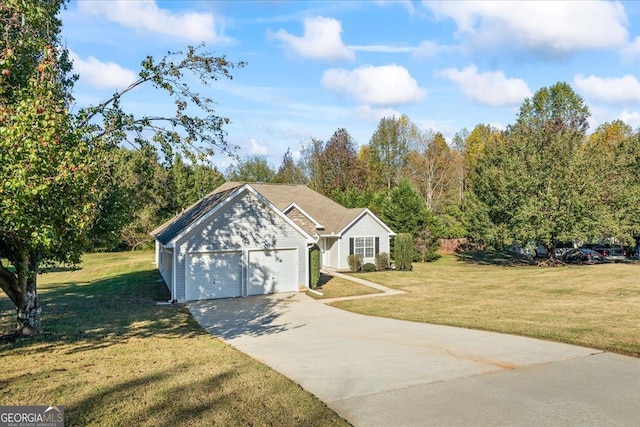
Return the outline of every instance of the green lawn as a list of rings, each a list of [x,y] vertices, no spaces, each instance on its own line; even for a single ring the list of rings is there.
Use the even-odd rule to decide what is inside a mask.
[[[246,426],[250,425],[303,426],[348,425],[317,399],[283,376],[202,331],[183,305],[159,306],[154,302],[169,300],[169,295],[152,263],[153,254],[149,252],[86,255],[80,271],[60,271],[39,276],[40,292],[43,304],[43,334],[31,339],[15,339],[8,335],[0,336],[0,405],[65,405],[67,426]],[[0,331],[10,332],[13,327],[14,310],[5,295],[0,296]]]
[[[319,295],[309,292],[306,294],[315,299],[324,299],[342,297],[364,295],[381,292],[370,287],[358,284],[354,282],[337,277],[329,276],[331,275],[321,274],[317,290],[324,295]]]
[[[543,267],[516,265],[509,258],[465,258],[454,255],[446,255],[436,262],[415,264],[412,272],[389,271],[357,274],[363,278],[393,288],[404,290],[406,294],[376,298],[336,302],[331,305],[355,312],[377,316],[509,333],[581,345],[640,357],[640,263],[575,266]]]

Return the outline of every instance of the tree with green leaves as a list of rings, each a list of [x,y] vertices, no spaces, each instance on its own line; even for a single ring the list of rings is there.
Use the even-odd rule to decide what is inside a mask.
[[[230,70],[244,63],[235,64],[192,47],[184,53],[172,53],[157,61],[151,57],[144,59],[138,80],[106,101],[71,114],[73,77],[70,73],[72,65],[60,40],[61,23],[57,17],[64,0],[43,0],[35,2],[7,0],[0,3],[0,174],[0,261],[0,286],[17,308],[17,330],[24,335],[39,334],[41,306],[37,288],[37,274],[54,263],[76,265],[87,244],[89,232],[94,225],[112,179],[108,175],[114,168],[104,167],[122,142],[126,140],[138,148],[157,144],[166,155],[177,150],[194,159],[203,159],[217,151],[229,152],[234,149],[227,144],[223,127],[229,120],[215,114],[213,100],[199,95],[188,82],[194,75],[203,85],[211,84],[221,77],[231,78]],[[121,105],[122,96],[143,85],[150,85],[162,91],[174,102],[176,109],[174,117],[136,116],[126,113]],[[186,111],[190,105],[196,107],[193,116]]]
[[[201,199],[219,186],[224,182],[224,178],[220,172],[214,167],[207,164],[188,164],[183,161],[180,155],[176,154],[171,165],[169,170],[170,184],[174,201],[174,205],[170,206],[172,214],[174,214],[185,209],[198,200]]]
[[[499,142],[503,135],[499,130],[489,125],[481,124],[477,124],[474,128],[466,137],[462,148],[463,180],[463,191],[468,189],[469,186],[467,181],[472,181],[475,173],[477,160],[482,154],[486,146],[495,142]]]
[[[107,251],[127,248],[134,249],[151,241],[150,231],[174,213],[172,207],[175,194],[171,189],[171,184],[168,170],[158,163],[157,152],[151,145],[137,150],[122,148],[115,148],[102,167],[108,172],[104,175],[109,179],[103,186],[104,190],[93,225],[88,234],[88,251]]]
[[[341,193],[337,193],[333,195],[332,199],[338,203],[348,208],[359,208],[366,207],[378,216],[382,216],[382,211],[387,199],[387,192],[385,191],[374,192],[371,188],[366,188],[362,190],[357,188],[353,188]]]
[[[273,182],[277,183],[294,184],[305,184],[306,182],[302,169],[294,160],[290,148],[288,148],[283,157],[282,163],[279,167],[274,179]]]
[[[158,162],[157,150],[152,147],[145,147],[138,150],[121,149],[122,161],[118,162],[118,170],[116,174],[117,186],[121,188],[124,195],[119,197],[119,205],[127,204],[122,210],[128,214],[124,226],[119,229],[119,240],[117,248],[124,248],[135,250],[141,247],[149,247],[153,242],[150,232],[174,214],[173,205],[175,198],[183,194],[174,192],[170,172]],[[100,217],[100,221],[106,219]]]
[[[8,265],[0,263],[0,286],[17,308],[18,330],[25,335],[39,333],[41,308],[37,290],[37,274],[42,266],[51,262],[77,262],[84,242],[84,232],[90,227],[99,198],[100,169],[98,163],[105,153],[97,149],[73,126],[73,119],[68,112],[72,79],[65,77],[71,65],[58,48],[60,22],[56,17],[60,1],[34,2],[28,5],[17,0],[0,3],[0,33],[4,36],[0,58],[0,196],[2,206],[0,213],[0,258],[7,258]]]
[[[455,170],[453,163],[454,158],[451,150],[442,134],[438,132],[434,134],[423,133],[417,138],[407,157],[407,162],[404,174],[420,192],[426,203],[427,208],[433,212],[440,212],[456,192]]]
[[[398,185],[389,192],[382,211],[382,218],[387,225],[396,233],[408,233],[415,237],[422,229],[426,222],[428,211],[425,203],[419,192],[415,189],[408,180],[403,178],[399,181]]]
[[[234,164],[228,167],[225,174],[228,181],[251,182],[271,182],[275,179],[276,173],[272,166],[269,163],[266,157],[261,155],[250,155],[242,159],[238,160],[237,164]]]
[[[324,150],[324,145],[323,141],[313,138],[308,140],[302,141],[300,151],[301,157],[298,163],[305,179],[305,183],[312,189],[315,191],[321,192],[323,179],[322,168],[322,162],[321,158]]]
[[[398,182],[407,163],[407,155],[412,142],[419,134],[417,127],[409,119],[404,115],[399,118],[393,117],[382,118],[369,143],[367,154],[369,180],[376,190],[386,189],[388,192]]]
[[[604,205],[598,203],[599,185],[596,172],[599,166],[586,153],[584,147],[588,125],[589,110],[582,99],[565,83],[558,83],[550,87],[541,89],[531,98],[524,101],[520,109],[516,123],[508,128],[504,135],[504,141],[499,141],[486,145],[477,161],[472,187],[477,197],[476,206],[485,206],[494,227],[492,234],[499,243],[508,244],[515,242],[524,246],[530,242],[541,243],[552,257],[557,244],[584,238],[597,233],[602,222]]]
[[[635,238],[640,235],[640,215],[638,215],[638,206],[640,206],[640,176],[638,172],[640,164],[640,135],[634,132],[632,128],[620,120],[602,124],[589,136],[585,149],[587,157],[600,166],[596,169],[597,179],[600,184],[598,200],[607,207],[602,214],[599,235],[591,236],[594,241],[604,237],[612,237],[619,241],[631,245],[635,243]]]
[[[395,269],[405,271],[412,270],[412,263],[414,254],[413,241],[413,236],[408,233],[400,233],[395,237],[394,252]]]
[[[426,206],[424,200],[417,189],[406,179],[402,178],[396,187],[389,192],[382,209],[382,218],[389,227],[396,233],[403,233],[411,235],[413,240],[413,260],[431,261],[436,258],[436,253],[439,247],[440,228],[434,215]]]
[[[351,188],[361,188],[365,185],[362,175],[362,169],[358,160],[356,145],[354,140],[344,128],[339,128],[331,137],[327,142],[322,153],[320,165],[322,169],[323,185],[322,193],[330,196],[336,193],[342,193]]]

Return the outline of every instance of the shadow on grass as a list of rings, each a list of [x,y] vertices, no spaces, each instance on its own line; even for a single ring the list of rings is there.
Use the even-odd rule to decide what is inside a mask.
[[[208,374],[199,379],[185,384],[176,384],[153,395],[153,404],[129,404],[133,401],[145,395],[148,400],[149,390],[156,390],[180,374],[184,367],[179,365],[174,368],[168,369],[100,388],[84,399],[67,406],[65,425],[84,425],[108,423],[109,411],[124,411],[119,420],[131,425],[149,424],[153,420],[153,425],[165,427],[194,424],[204,413],[214,411],[217,405],[233,405],[233,397],[223,391],[225,383],[236,374],[231,370],[215,374]],[[183,395],[208,396],[201,399],[182,399]]]
[[[330,282],[333,278],[333,276],[327,274],[321,273],[318,281],[317,288],[321,289],[322,287],[323,286]]]
[[[457,253],[455,254],[458,261],[474,264],[483,265],[490,265],[511,267],[522,266],[529,266],[536,265],[536,261],[529,257],[513,253],[494,251],[466,251],[468,252]]]
[[[42,307],[42,333],[36,337],[24,338],[16,336],[12,330],[15,324],[15,309],[8,298],[0,298],[0,330],[6,332],[0,340],[0,354],[3,350],[23,348],[27,352],[31,346],[70,344],[73,352],[106,347],[133,337],[161,336],[168,337],[183,338],[203,333],[191,319],[184,305],[158,306],[156,301],[167,301],[170,295],[156,270],[143,270],[96,280],[86,284],[70,283],[61,283],[43,286],[39,291]]]

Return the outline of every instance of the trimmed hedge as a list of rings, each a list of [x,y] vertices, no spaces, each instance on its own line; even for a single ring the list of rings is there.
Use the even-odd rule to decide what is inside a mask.
[[[372,272],[376,271],[376,267],[374,264],[370,263],[367,263],[363,265],[362,270],[365,272]]]
[[[321,258],[321,253],[320,248],[315,244],[310,251],[310,286],[312,290],[316,288],[320,278]]]
[[[405,233],[396,234],[395,241],[394,253],[395,257],[395,266],[396,270],[411,270],[414,250],[413,239],[411,234]]]

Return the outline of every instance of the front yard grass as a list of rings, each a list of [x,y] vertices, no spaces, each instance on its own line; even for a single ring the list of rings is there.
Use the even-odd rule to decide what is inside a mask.
[[[542,267],[469,259],[455,255],[446,255],[436,262],[415,264],[412,272],[391,271],[357,274],[363,278],[392,288],[404,290],[406,294],[377,298],[343,301],[332,303],[336,307],[364,314],[421,322],[448,325],[520,335],[580,345],[640,357],[640,264],[611,264],[576,266]]]
[[[285,377],[211,336],[200,328],[183,305],[157,306],[154,301],[168,301],[169,295],[153,264],[153,252],[86,254],[81,270],[49,273],[39,277],[42,306],[43,333],[36,338],[23,339],[0,333],[0,405],[64,405],[66,426],[245,426],[250,425],[305,426],[349,425],[316,398]],[[13,329],[15,312],[6,295],[0,296],[0,331],[8,332]]]
[[[323,299],[353,296],[364,295],[376,293],[380,293],[380,291],[370,287],[358,284],[354,282],[325,274],[321,274],[317,290],[324,295],[319,295],[309,292],[306,294],[315,299]]]

